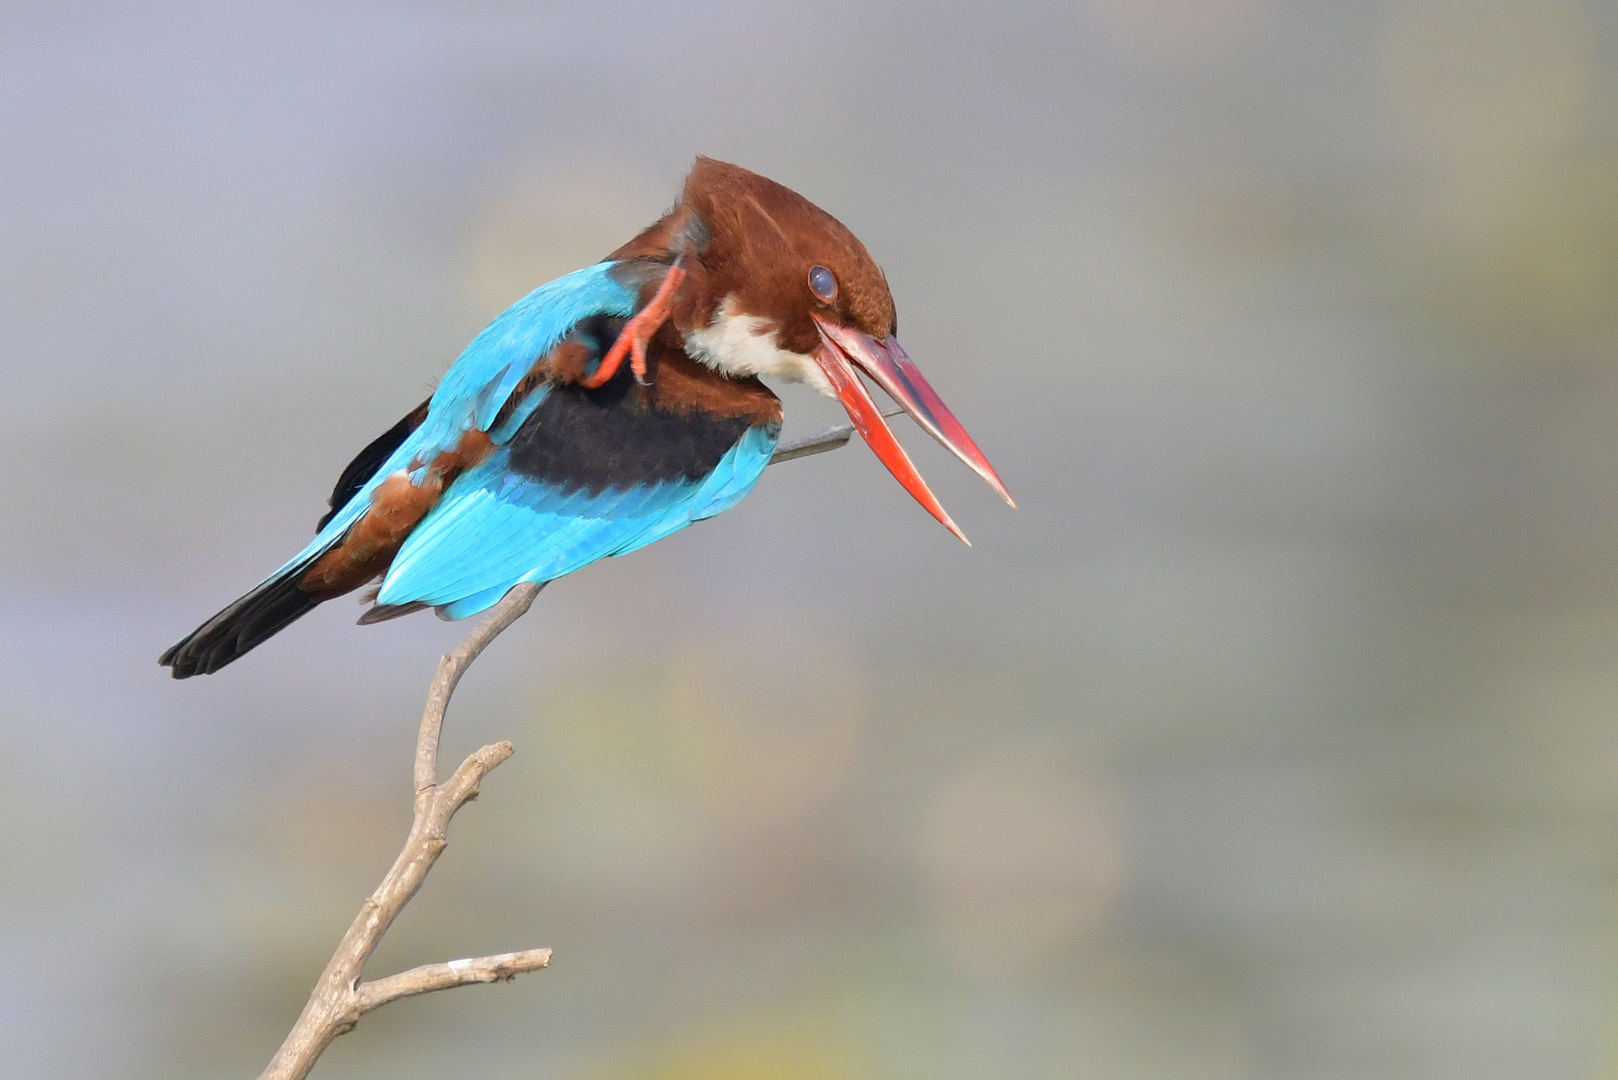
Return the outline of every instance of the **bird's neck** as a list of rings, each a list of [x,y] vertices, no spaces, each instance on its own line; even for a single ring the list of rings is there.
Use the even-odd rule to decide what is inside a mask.
[[[834,390],[817,364],[808,356],[781,348],[776,325],[766,317],[748,314],[741,310],[733,297],[726,297],[718,304],[706,325],[684,331],[685,350],[690,356],[725,376],[733,378],[768,377],[788,382],[803,382],[828,396],[834,396]]]
[[[719,418],[744,417],[754,426],[779,425],[782,414],[780,400],[758,378],[727,375],[691,356],[689,342],[682,351],[660,336],[651,343],[652,377],[648,386],[634,388],[648,406],[668,411],[683,412],[695,411]]]

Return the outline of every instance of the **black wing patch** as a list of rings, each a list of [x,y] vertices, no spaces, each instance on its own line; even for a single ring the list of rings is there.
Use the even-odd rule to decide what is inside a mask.
[[[584,490],[596,495],[610,488],[624,489],[666,482],[696,482],[709,475],[752,425],[748,417],[719,417],[697,409],[671,410],[647,406],[635,395],[627,364],[621,374],[599,389],[590,390],[574,385],[551,385],[545,399],[511,439],[509,462],[514,472],[569,492]]]

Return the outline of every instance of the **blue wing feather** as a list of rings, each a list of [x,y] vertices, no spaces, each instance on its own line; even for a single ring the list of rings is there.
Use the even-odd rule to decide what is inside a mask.
[[[468,429],[488,430],[507,398],[540,357],[552,349],[579,321],[599,314],[626,316],[633,312],[637,293],[613,276],[614,263],[604,262],[575,271],[538,288],[508,308],[473,339],[445,375],[430,400],[427,417],[301,551],[271,575],[271,580],[309,563],[334,545],[369,507],[371,492],[391,474],[456,445]],[[523,401],[516,414],[493,435],[496,443],[506,441],[545,397],[541,387]]]
[[[538,358],[544,355],[578,322],[593,315],[631,316],[636,308],[637,291],[621,283],[613,273],[615,263],[599,263],[550,282],[515,303],[475,337],[446,375],[433,396],[431,410],[443,409],[446,422],[457,424],[456,435],[470,425],[487,431],[507,398]]]
[[[529,417],[543,402],[548,395],[549,386],[541,386],[529,393],[513,410],[510,416],[498,427],[490,431],[491,440],[498,445],[508,442]]]
[[[709,474],[697,482],[657,484],[621,489],[565,491],[511,472],[506,444],[546,397],[543,386],[530,394],[490,436],[498,448],[491,457],[456,480],[412,533],[392,563],[378,596],[378,604],[429,603],[454,619],[488,608],[518,580],[549,581],[606,556],[625,554],[731,507],[753,487],[772,453],[777,433],[770,427],[752,427]],[[305,549],[286,564],[278,574],[310,562],[337,541],[369,507],[371,491],[391,474],[456,445],[468,429],[489,430],[507,399],[535,363],[583,319],[600,314],[625,316],[633,312],[637,294],[614,277],[611,263],[601,263],[562,277],[532,292],[505,311],[469,344],[432,395],[427,417]]]
[[[750,428],[707,477],[688,483],[664,483],[633,488],[567,492],[511,473],[505,450],[458,479],[407,540],[385,578],[377,602],[388,605],[421,602],[437,606],[445,617],[462,618],[486,609],[519,581],[550,581],[606,556],[625,554],[730,507],[753,487],[769,460],[777,437],[770,428]]]

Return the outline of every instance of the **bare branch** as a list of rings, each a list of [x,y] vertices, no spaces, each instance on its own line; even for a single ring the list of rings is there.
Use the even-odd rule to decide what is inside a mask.
[[[357,991],[359,1010],[362,1014],[397,999],[470,984],[507,981],[522,973],[548,967],[551,949],[541,948],[518,952],[420,966],[392,976],[362,984]]]
[[[352,1029],[364,1014],[396,999],[476,983],[501,981],[548,966],[551,950],[541,949],[422,966],[371,982],[362,982],[363,967],[402,908],[411,900],[446,845],[448,823],[462,806],[477,795],[483,778],[513,753],[511,742],[491,743],[470,755],[443,785],[437,781],[440,737],[450,698],[468,667],[500,633],[528,611],[544,583],[521,583],[513,587],[457,649],[442,658],[428,692],[414,757],[414,819],[404,846],[376,891],[367,899],[321,975],[301,1015],[260,1080],[304,1080],[323,1051],[338,1036]],[[780,446],[770,460],[774,463],[836,449],[848,442],[854,428],[841,424],[817,435]]]
[[[771,465],[840,448],[849,441],[854,431],[853,425],[847,424],[839,424],[828,428],[816,435],[804,437],[778,445],[770,460]]]
[[[464,803],[476,797],[481,780],[487,773],[510,757],[514,748],[508,740],[481,748],[468,757],[445,784],[438,787],[438,796],[447,806],[444,822]]]
[[[511,742],[488,745],[470,755],[442,786],[437,783],[437,756],[443,721],[451,695],[466,669],[495,638],[528,610],[542,585],[525,582],[514,587],[456,650],[442,658],[430,689],[418,737],[414,771],[415,785],[414,820],[403,848],[379,886],[365,902],[323,972],[300,1017],[259,1080],[303,1080],[327,1045],[354,1027],[363,1014],[397,998],[474,983],[499,981],[548,965],[550,950],[540,949],[420,967],[370,983],[360,981],[365,964],[398,914],[414,895],[446,845],[448,824],[460,807],[477,795],[482,779],[512,754]]]
[[[419,734],[415,762],[415,787],[420,792],[436,783],[436,761],[441,727],[451,697],[465,670],[497,636],[528,611],[534,599],[543,587],[543,583],[524,582],[514,586],[494,608],[490,614],[455,651],[441,659],[437,673],[430,687]]]

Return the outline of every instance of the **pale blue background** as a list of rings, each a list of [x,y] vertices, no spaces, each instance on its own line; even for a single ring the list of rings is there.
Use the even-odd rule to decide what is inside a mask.
[[[154,663],[160,650],[302,546],[348,456],[413,405],[488,318],[537,283],[607,252],[662,210],[698,151],[762,170],[829,208],[866,240],[894,283],[903,340],[1021,499],[1016,513],[911,427],[900,433],[976,547],[966,550],[923,514],[862,447],[774,469],[734,513],[555,586],[472,674],[448,726],[450,753],[509,736],[518,755],[491,778],[373,968],[549,944],[556,966],[517,983],[393,1005],[339,1041],[316,1075],[768,1080],[1559,1078],[1612,1076],[1618,1053],[1618,8],[1573,0],[1075,0],[1062,4],[85,4],[9,2],[0,23],[0,973],[0,1074],[26,1078],[255,1076],[405,830],[415,720],[434,658],[463,632],[426,617],[358,630],[354,603],[334,602],[222,675],[176,685]],[[818,428],[836,408],[789,393],[789,433]]]

